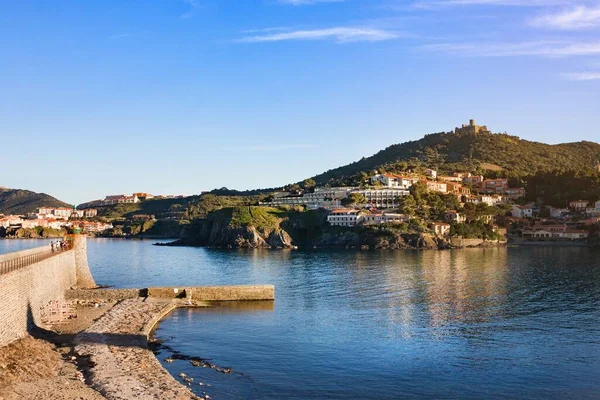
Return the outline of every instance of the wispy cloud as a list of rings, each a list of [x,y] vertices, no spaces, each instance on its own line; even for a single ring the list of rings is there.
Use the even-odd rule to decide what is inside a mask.
[[[281,151],[290,150],[305,149],[314,148],[317,146],[313,144],[280,144],[278,145],[259,145],[237,146],[230,146],[224,147],[224,150],[229,151]]]
[[[351,27],[335,27],[331,28],[307,30],[301,30],[243,37],[237,41],[242,42],[254,43],[259,42],[272,42],[283,41],[332,40],[339,43],[358,42],[371,42],[395,39],[400,36],[396,33],[391,31],[371,28]]]
[[[280,31],[285,31],[289,30],[289,28],[283,27],[269,27],[271,28],[253,29],[248,29],[241,32],[245,34],[260,33],[266,33]]]
[[[323,3],[343,2],[347,0],[278,0],[278,2],[284,4],[288,4],[296,6],[305,5],[310,5],[322,3]]]
[[[509,43],[448,43],[428,45],[421,47],[424,49],[434,51],[441,51],[456,54],[456,55],[490,57],[527,56],[558,57],[583,56],[600,55],[600,41],[590,42],[541,41],[535,41],[531,42]]]
[[[542,7],[568,4],[570,0],[420,0],[412,4],[412,8],[423,9],[432,9],[462,6],[496,6],[519,7]]]
[[[590,28],[596,28],[600,27],[600,6],[590,7],[580,5],[575,7],[559,11],[560,12],[546,14],[535,18],[530,21],[530,24],[536,27],[564,30],[576,30]]]
[[[575,81],[587,81],[600,80],[600,71],[596,72],[584,72],[566,73],[562,74],[563,77],[568,80]]]

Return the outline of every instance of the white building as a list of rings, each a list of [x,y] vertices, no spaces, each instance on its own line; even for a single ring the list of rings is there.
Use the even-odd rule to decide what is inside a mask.
[[[595,202],[594,207],[590,207],[586,208],[586,214],[590,216],[600,216],[600,200],[599,200]]]
[[[437,222],[432,223],[432,228],[435,234],[441,236],[447,236],[450,232],[451,225],[447,223]]]
[[[514,205],[511,211],[511,215],[516,218],[529,218],[533,217],[533,207],[531,206],[524,206]]]
[[[415,183],[419,181],[419,178],[399,175],[388,173],[383,174],[379,174],[375,175],[370,178],[372,184],[374,184],[378,182],[384,186],[391,188],[398,188],[407,190]]]
[[[386,189],[375,189],[355,190],[354,193],[360,193],[365,197],[366,201],[365,207],[370,208],[388,209],[393,208],[398,208],[400,205],[400,199],[410,194],[409,190],[397,188],[388,188]]]
[[[64,207],[57,207],[59,208],[51,207],[41,207],[37,209],[37,218],[45,218],[51,216],[58,219],[65,219],[65,220],[70,218],[74,211],[72,208]]]
[[[427,190],[429,191],[433,191],[441,193],[446,193],[448,192],[447,185],[448,184],[440,182],[434,181],[426,181]]]
[[[286,195],[276,194],[272,201],[268,202],[261,202],[260,205],[273,206],[281,206],[285,205],[290,206],[306,206],[309,210],[314,210],[322,208],[329,210],[337,209],[341,207],[341,200],[347,198],[352,191],[356,189],[352,187],[334,187],[328,188],[324,187],[322,188],[315,188],[314,193],[306,193],[302,195]]]
[[[550,217],[560,219],[564,218],[565,216],[566,215],[570,213],[570,210],[566,208],[561,208],[549,207],[549,211]]]
[[[589,204],[589,201],[585,200],[576,200],[570,202],[569,205],[570,208],[577,211],[585,211]]]
[[[330,225],[334,226],[353,227],[360,223],[363,219],[363,215],[360,210],[350,209],[335,209],[327,216],[327,220]]]
[[[132,196],[124,195],[109,195],[111,196],[106,196],[106,197],[103,201],[103,205],[122,204],[137,203],[140,201],[138,197],[133,195]]]
[[[429,168],[428,168],[426,169],[425,170],[425,175],[433,179],[437,179],[437,171]]]
[[[461,223],[466,222],[466,216],[460,213],[455,210],[450,210],[446,212],[445,216],[445,220],[448,222]]]

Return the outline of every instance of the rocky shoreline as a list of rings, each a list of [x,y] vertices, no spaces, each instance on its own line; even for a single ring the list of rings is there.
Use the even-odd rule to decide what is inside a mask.
[[[407,233],[382,235],[377,232],[358,232],[350,231],[335,233],[326,233],[309,242],[294,240],[285,230],[277,231],[263,232],[252,227],[226,230],[224,235],[195,236],[177,240],[167,243],[153,243],[157,246],[185,246],[230,249],[346,249],[373,250],[443,250],[457,248],[490,247],[507,246],[507,240],[466,239],[441,237],[425,233]]]

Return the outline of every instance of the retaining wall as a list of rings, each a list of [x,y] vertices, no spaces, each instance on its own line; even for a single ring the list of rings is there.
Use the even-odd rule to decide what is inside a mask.
[[[33,326],[42,326],[56,314],[61,312],[61,304],[63,304],[65,291],[72,287],[78,286],[78,271],[87,269],[88,277],[82,286],[89,287],[91,275],[87,262],[87,257],[77,250],[78,246],[85,242],[85,237],[75,240],[75,249],[57,253],[51,257],[14,271],[0,275],[0,347],[25,336]],[[12,253],[0,257],[0,261],[6,261],[43,251],[48,251],[49,247],[44,247]]]

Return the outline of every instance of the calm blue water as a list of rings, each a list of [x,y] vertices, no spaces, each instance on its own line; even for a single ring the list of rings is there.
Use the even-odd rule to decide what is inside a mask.
[[[126,287],[263,283],[276,284],[276,302],[222,305],[213,309],[178,310],[160,325],[156,335],[169,346],[187,355],[210,359],[215,365],[233,368],[233,374],[223,374],[209,368],[195,368],[186,360],[164,365],[175,377],[182,371],[195,379],[192,389],[218,399],[342,399],[350,398],[371,399],[424,398],[469,399],[495,398],[506,399],[600,399],[600,251],[583,248],[524,248],[413,252],[409,251],[371,252],[349,251],[226,251],[210,249],[155,247],[152,242],[98,239],[88,241],[89,259],[97,283]],[[161,361],[171,353],[165,350],[158,356]]]
[[[4,254],[18,251],[25,250],[32,248],[44,246],[49,246],[50,242],[58,239],[30,239],[24,240],[18,239],[10,240],[4,239],[0,239],[0,254]]]

